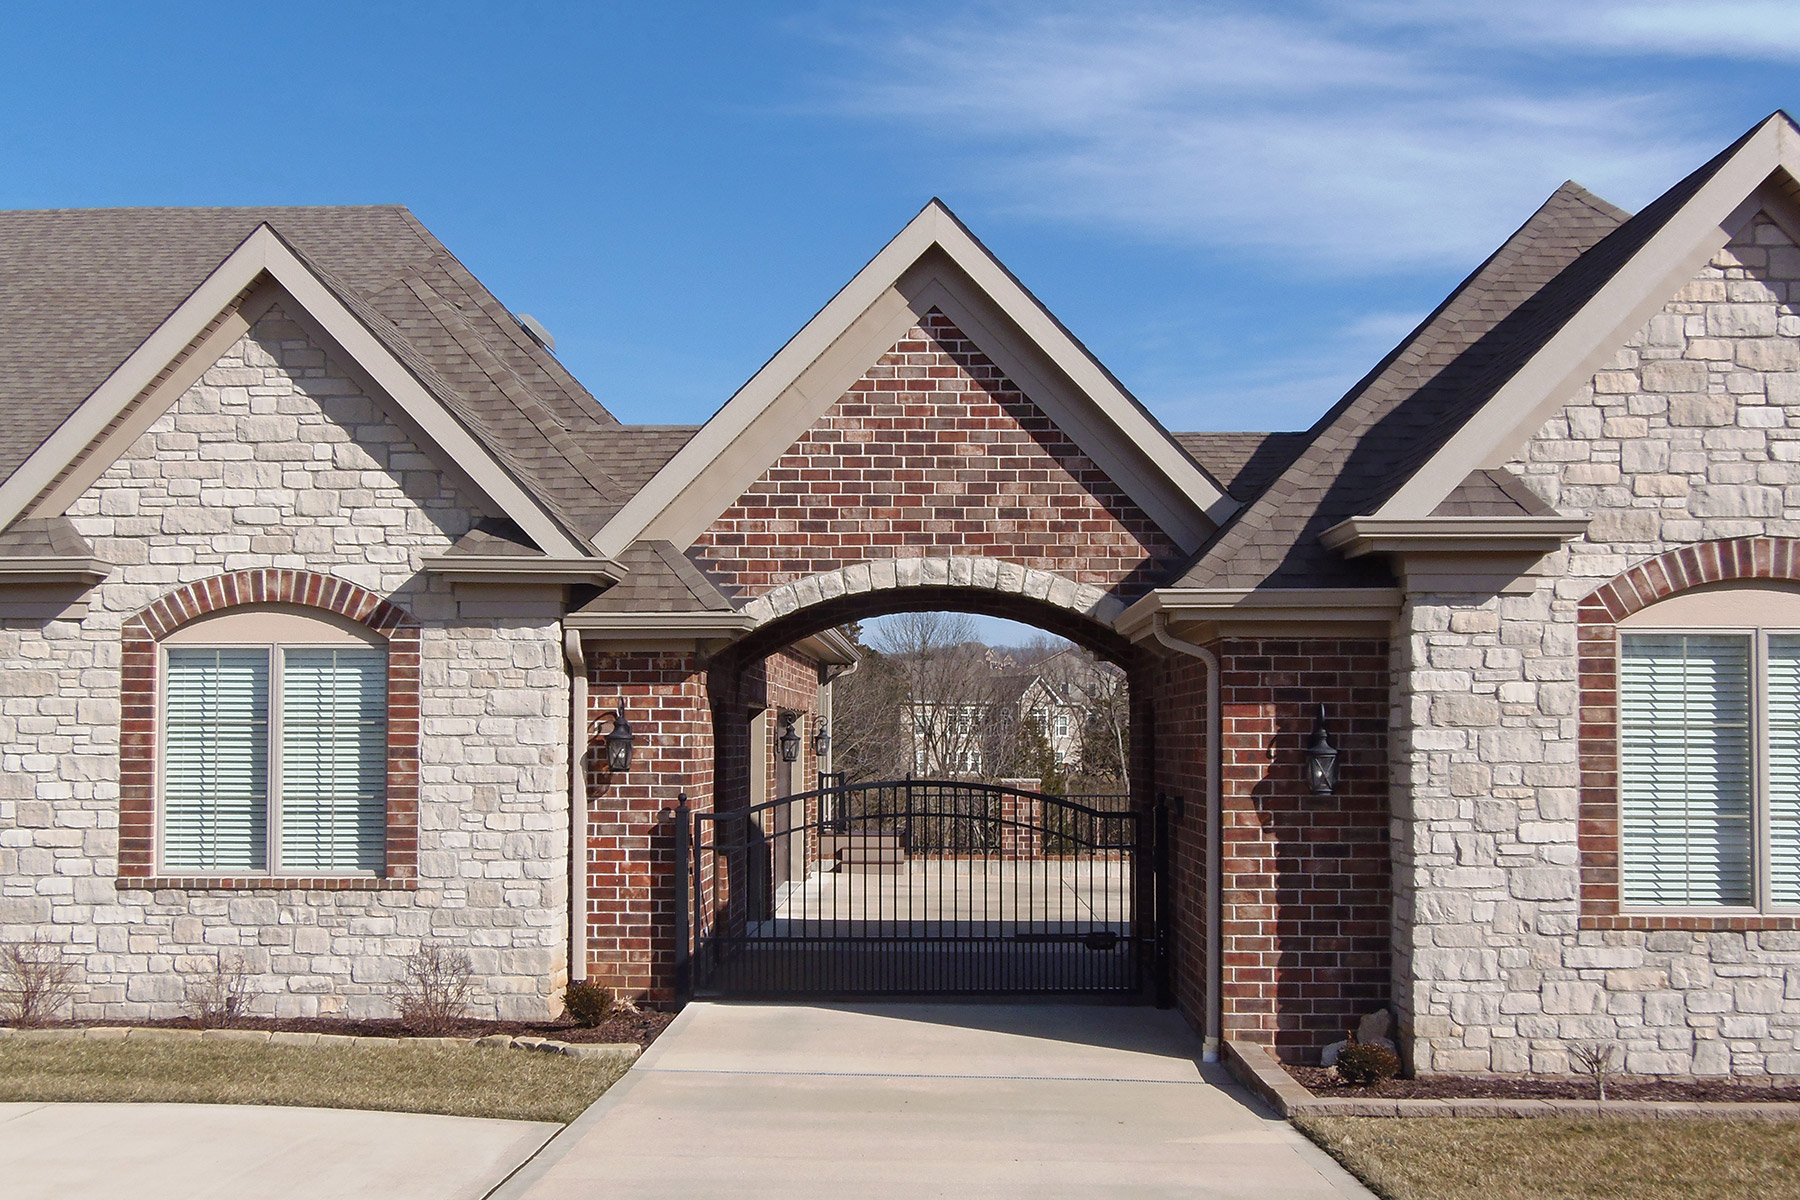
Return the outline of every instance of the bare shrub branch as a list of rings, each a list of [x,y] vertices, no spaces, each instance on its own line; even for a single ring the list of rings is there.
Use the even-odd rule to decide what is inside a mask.
[[[426,944],[407,958],[403,978],[395,987],[395,998],[401,1020],[408,1029],[423,1036],[447,1036],[454,1033],[457,1023],[465,1017],[474,985],[472,960],[465,950]]]
[[[1614,1070],[1616,1046],[1610,1042],[1577,1043],[1569,1051],[1572,1062],[1578,1072],[1589,1076],[1595,1081],[1597,1106],[1605,1103],[1607,1078]]]
[[[61,1009],[73,1001],[77,993],[76,964],[64,957],[60,946],[38,930],[28,939],[0,944],[0,1017],[19,1028],[33,1028],[49,1023]]]
[[[191,1016],[204,1028],[230,1027],[238,1018],[247,1012],[252,994],[252,974],[244,955],[222,950],[207,969],[188,981],[185,989],[184,1004]]]

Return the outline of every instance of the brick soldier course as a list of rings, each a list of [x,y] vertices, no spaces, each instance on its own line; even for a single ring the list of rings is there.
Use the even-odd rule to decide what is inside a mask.
[[[1800,1075],[1800,910],[1776,902],[1694,909],[1627,904],[1620,882],[1631,855],[1619,754],[1619,632],[1713,611],[1779,633],[1800,580],[1800,129],[1776,113],[1634,217],[1569,183],[1557,192],[1354,389],[1305,433],[1168,433],[942,205],[931,203],[702,427],[621,425],[404,209],[144,210],[0,214],[6,243],[35,250],[1,299],[0,391],[0,937],[42,937],[78,969],[80,1017],[126,1020],[175,1014],[186,976],[239,954],[254,975],[261,1013],[387,1015],[401,963],[422,946],[467,950],[483,1015],[548,1016],[572,977],[659,1005],[679,1003],[675,809],[730,809],[809,787],[831,764],[810,746],[856,653],[837,628],[886,613],[954,606],[1034,622],[1119,663],[1132,681],[1132,804],[1169,809],[1166,929],[1173,1003],[1207,1035],[1308,1062],[1362,1015],[1386,1007],[1418,1071],[1565,1072],[1574,1042],[1615,1042],[1629,1071],[1667,1075]],[[258,623],[339,631],[387,653],[385,841],[379,869],[202,872],[165,866],[168,648]],[[1320,708],[1342,769],[1333,793],[1308,788],[1306,752]],[[610,769],[603,740],[621,718],[634,735],[630,768]],[[804,748],[784,765],[777,738],[791,718]]]

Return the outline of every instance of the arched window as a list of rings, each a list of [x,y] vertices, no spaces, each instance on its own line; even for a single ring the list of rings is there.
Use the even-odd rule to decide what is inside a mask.
[[[297,605],[270,604],[224,609],[180,626],[160,642],[162,691],[160,707],[161,763],[158,852],[161,873],[171,875],[379,874],[384,870],[387,835],[389,643],[370,627],[329,612]]]
[[[1624,908],[1766,910],[1800,908],[1800,587],[1744,582],[1686,590],[1631,613],[1618,621],[1619,900]]]

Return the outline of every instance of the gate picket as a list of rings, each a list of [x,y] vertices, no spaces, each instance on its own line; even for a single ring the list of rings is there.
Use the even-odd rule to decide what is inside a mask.
[[[1155,831],[1125,796],[1072,798],[962,781],[909,779],[848,785],[832,779],[826,787],[735,811],[678,813],[677,859],[693,877],[676,910],[685,976],[694,994],[716,996],[864,995],[1087,992],[1143,995],[1157,960],[1154,912],[1145,910]],[[800,877],[777,884],[775,867],[796,836],[808,841]],[[798,821],[775,819],[781,805],[800,805]]]

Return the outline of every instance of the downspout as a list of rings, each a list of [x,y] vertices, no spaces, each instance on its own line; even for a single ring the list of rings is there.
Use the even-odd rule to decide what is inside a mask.
[[[586,831],[588,807],[586,779],[588,684],[585,656],[579,631],[565,629],[564,640],[565,655],[570,668],[571,690],[569,760],[570,835],[569,856],[569,942],[568,975],[571,982],[585,980],[587,960],[587,864]]]
[[[1206,851],[1205,867],[1206,905],[1206,962],[1203,1060],[1209,1062],[1219,1061],[1222,1048],[1222,862],[1221,820],[1222,730],[1220,664],[1216,655],[1205,647],[1179,638],[1168,632],[1168,614],[1158,611],[1153,618],[1153,633],[1156,641],[1164,647],[1201,660],[1207,669]]]

